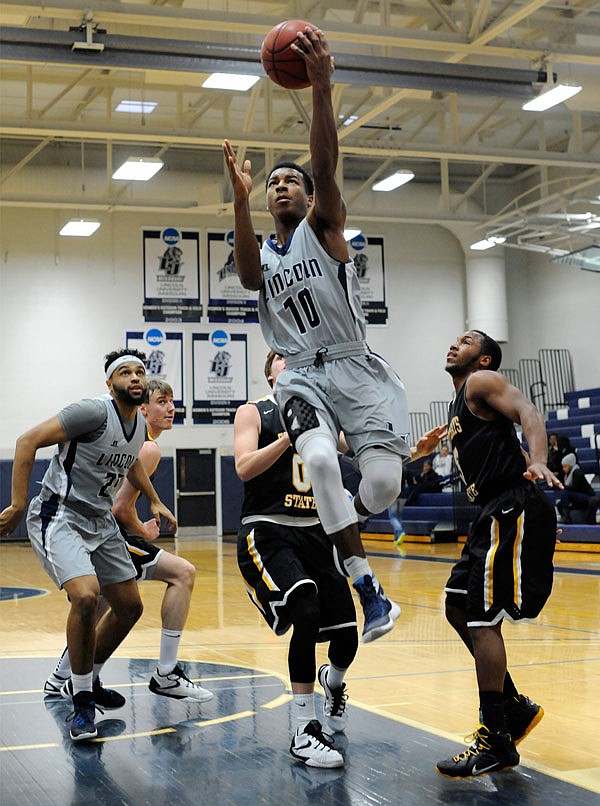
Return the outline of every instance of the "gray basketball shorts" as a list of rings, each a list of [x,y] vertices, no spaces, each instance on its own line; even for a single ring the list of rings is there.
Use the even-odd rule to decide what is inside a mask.
[[[28,537],[43,567],[59,588],[73,578],[95,574],[101,587],[135,578],[136,570],[132,562],[124,540],[111,512],[96,519],[90,519],[59,504],[52,498],[46,502],[37,497],[32,500],[27,517]]]
[[[374,354],[347,357],[324,362],[320,367],[306,366],[282,372],[278,377],[274,392],[280,411],[285,412],[285,402],[296,395],[314,407],[337,441],[340,430],[344,432],[345,438],[353,453],[357,455],[368,447],[382,447],[401,456],[409,456],[409,418],[405,388],[400,378],[385,360]]]

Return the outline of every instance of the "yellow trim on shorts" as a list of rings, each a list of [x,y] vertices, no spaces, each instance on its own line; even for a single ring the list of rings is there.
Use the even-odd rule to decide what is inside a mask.
[[[277,586],[266,570],[263,563],[254,541],[254,528],[248,534],[246,539],[247,541],[248,551],[255,565],[259,571],[264,582],[268,589],[274,591],[279,590]]]

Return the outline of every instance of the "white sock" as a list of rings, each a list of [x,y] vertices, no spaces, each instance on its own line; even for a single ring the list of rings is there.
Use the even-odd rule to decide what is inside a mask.
[[[343,564],[353,583],[361,579],[362,577],[372,575],[372,571],[368,561],[366,558],[355,556],[351,556],[350,558],[343,560]]]
[[[82,691],[92,692],[92,682],[93,672],[90,672],[86,674],[78,675],[72,672],[71,677],[73,688],[73,696]]]
[[[316,719],[315,705],[314,698],[314,693],[307,693],[305,694],[294,694],[293,696],[294,708],[297,728],[301,730],[312,720]]]
[[[165,675],[171,672],[177,664],[177,659],[180,641],[182,634],[182,630],[170,630],[163,628],[161,629],[160,652],[160,657],[158,665],[158,671],[160,675]]]
[[[57,677],[65,679],[71,677],[71,668],[69,656],[67,647],[65,647],[61,656],[57,663],[53,673]]]
[[[337,667],[330,663],[327,673],[326,677],[326,681],[330,689],[335,689],[341,687],[346,673],[348,669],[341,669]]]
[[[93,679],[94,681],[98,679],[100,674],[100,672],[104,664],[105,663],[94,663],[93,668]]]

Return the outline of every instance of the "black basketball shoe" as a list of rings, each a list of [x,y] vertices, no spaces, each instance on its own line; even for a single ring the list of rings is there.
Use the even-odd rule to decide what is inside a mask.
[[[539,723],[543,717],[544,713],[544,709],[523,694],[511,698],[505,702],[505,715],[507,730],[511,736],[515,745],[519,744]]]
[[[519,764],[520,756],[509,734],[501,733],[491,733],[485,726],[480,725],[474,734],[474,743],[463,752],[448,759],[440,761],[436,766],[437,771],[443,775],[456,778],[470,778],[511,768]]]

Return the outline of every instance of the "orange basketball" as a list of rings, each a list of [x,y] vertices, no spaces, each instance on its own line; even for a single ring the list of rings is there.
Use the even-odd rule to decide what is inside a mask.
[[[261,49],[261,58],[264,69],[269,78],[277,84],[287,89],[302,89],[310,86],[304,59],[292,49],[291,45],[298,42],[297,32],[302,32],[308,27],[313,30],[317,30],[316,26],[301,20],[288,20],[280,23],[269,31],[263,41]]]

